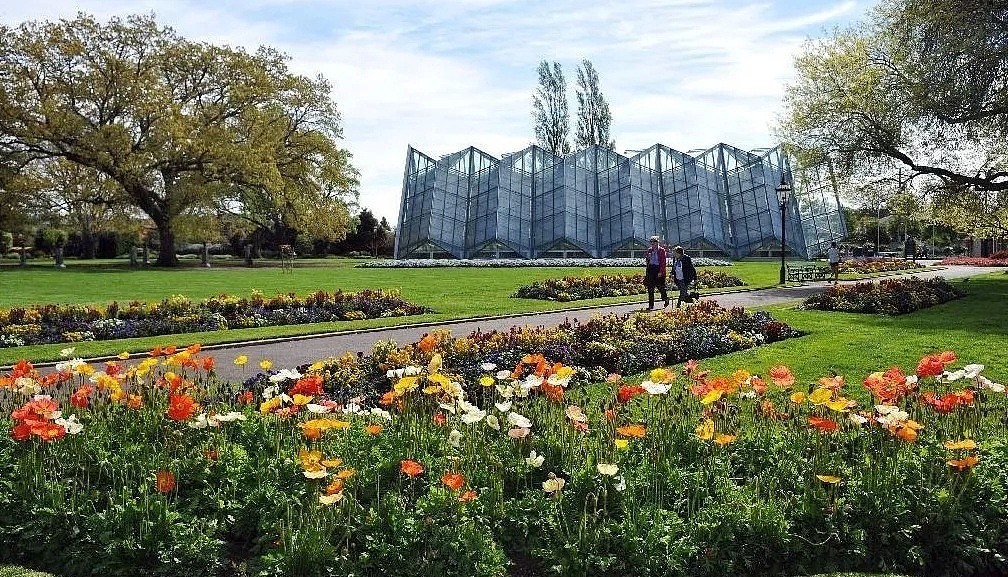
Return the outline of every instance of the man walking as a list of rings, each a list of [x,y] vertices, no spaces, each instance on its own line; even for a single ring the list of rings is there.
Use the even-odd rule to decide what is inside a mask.
[[[650,237],[650,245],[645,254],[646,271],[644,281],[644,285],[648,289],[649,305],[648,310],[654,310],[655,290],[657,288],[664,302],[666,308],[669,304],[666,288],[667,262],[667,251],[659,243],[661,239],[657,236]]]
[[[680,292],[677,308],[684,302],[689,303],[693,301],[689,294],[689,286],[696,281],[697,273],[690,256],[686,255],[682,246],[676,246],[674,249],[674,266],[675,282]]]

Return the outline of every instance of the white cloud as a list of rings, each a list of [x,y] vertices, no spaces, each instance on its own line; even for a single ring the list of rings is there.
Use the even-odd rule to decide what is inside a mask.
[[[0,22],[10,25],[29,19],[69,18],[81,10],[102,18],[148,11],[189,38],[250,48],[266,43],[291,55],[290,69],[306,75],[322,74],[333,84],[334,96],[343,116],[345,142],[362,174],[361,204],[395,224],[401,191],[406,148],[410,144],[434,157],[472,145],[494,155],[521,149],[532,141],[531,98],[537,80],[536,69],[541,59],[561,61],[571,93],[570,108],[574,124],[576,67],[581,58],[589,58],[600,73],[602,91],[610,103],[617,149],[640,149],[658,142],[683,150],[727,142],[745,148],[773,145],[770,127],[778,112],[784,84],[792,77],[792,59],[806,37],[863,14],[866,6],[853,0],[827,1],[632,0],[591,5],[570,0],[528,4],[501,0],[374,0],[365,4],[350,0],[256,0],[216,2],[157,0],[56,0],[44,3],[6,3],[0,7]]]

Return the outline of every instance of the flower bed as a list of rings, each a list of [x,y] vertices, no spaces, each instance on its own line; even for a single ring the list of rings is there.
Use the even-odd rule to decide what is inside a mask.
[[[863,313],[882,313],[892,315],[904,314],[950,301],[965,296],[965,292],[949,283],[943,278],[920,279],[915,276],[908,279],[883,279],[876,283],[862,283],[832,286],[807,298],[802,306],[809,309],[828,310]]]
[[[841,261],[839,265],[839,272],[842,273],[863,275],[868,274],[875,274],[885,272],[892,272],[910,270],[914,270],[926,268],[925,266],[908,260],[872,260],[868,261],[856,260],[849,260]]]
[[[522,267],[640,267],[643,262],[643,258],[602,258],[598,259],[582,258],[549,258],[527,259],[504,258],[500,259],[401,259],[375,260],[362,262],[354,266],[361,268],[413,268],[458,267],[505,268]],[[702,257],[693,257],[694,266],[732,266],[731,261]]]
[[[0,560],[27,563],[65,575],[131,576],[146,572],[159,576],[274,575],[465,575],[501,577],[513,568],[533,574],[690,576],[794,574],[877,569],[914,574],[990,575],[1004,573],[1008,527],[1004,515],[1006,389],[975,364],[958,367],[953,352],[926,355],[909,376],[897,366],[846,381],[842,376],[797,376],[781,364],[716,376],[689,362],[681,374],[659,368],[632,382],[613,374],[599,382],[588,369],[527,353],[510,366],[484,362],[472,381],[450,363],[459,341],[429,338],[409,346],[411,358],[389,356],[381,403],[337,402],[325,385],[328,360],[303,371],[276,371],[265,391],[234,390],[212,378],[213,361],[196,347],[163,349],[136,365],[65,363],[65,373],[41,377],[25,362],[0,379],[9,434],[0,440],[5,457],[0,468]]]
[[[432,311],[426,307],[414,305],[402,299],[396,291],[367,290],[357,293],[329,292],[321,291],[302,297],[292,294],[279,294],[269,298],[256,294],[249,298],[222,295],[194,303],[182,295],[176,295],[157,303],[133,302],[123,305],[115,301],[103,308],[81,305],[35,305],[31,307],[0,310],[0,347],[94,340],[107,340],[181,333],[282,325],[301,324],[423,314]]]
[[[559,279],[548,279],[520,287],[513,296],[517,298],[528,298],[563,302],[605,297],[647,294],[643,274],[629,275],[569,276]],[[697,287],[701,289],[745,286],[741,279],[720,271],[708,270],[697,270]]]
[[[1008,259],[998,259],[978,257],[949,257],[942,260],[937,264],[942,265],[971,266],[986,267],[1008,267]]]

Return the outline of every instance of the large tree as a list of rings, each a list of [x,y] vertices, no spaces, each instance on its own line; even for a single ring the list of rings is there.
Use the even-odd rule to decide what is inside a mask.
[[[158,265],[176,265],[174,222],[188,210],[215,204],[232,207],[269,203],[289,220],[337,238],[346,231],[335,208],[356,195],[356,172],[349,163],[350,153],[338,146],[341,135],[338,114],[327,81],[294,75],[287,70],[286,57],[266,47],[252,54],[240,49],[189,41],[147,16],[132,16],[101,23],[83,13],[72,20],[24,23],[16,28],[0,27],[0,155],[19,155],[35,161],[62,158],[96,170],[121,186],[127,202],[149,215],[161,238]]]
[[[83,255],[86,259],[95,257],[99,233],[115,230],[124,231],[136,215],[136,209],[131,209],[121,187],[108,176],[93,169],[61,158],[54,158],[36,161],[21,169],[11,181],[10,187],[24,198],[31,198],[31,209],[40,217],[51,225],[78,231],[81,235]]]
[[[784,112],[778,134],[798,152],[818,160],[828,158],[854,183],[878,177],[878,166],[887,166],[892,178],[899,169],[907,183],[921,191],[957,191],[944,199],[952,202],[950,210],[961,212],[956,197],[991,200],[992,194],[1008,190],[1008,155],[1005,148],[1008,134],[1008,3],[1001,0],[883,0],[864,23],[809,42],[796,61],[797,79],[787,89]],[[991,205],[971,202],[970,208]]]
[[[577,72],[577,90],[578,112],[575,144],[579,149],[595,145],[613,150],[616,142],[610,137],[610,127],[612,119],[608,104],[600,90],[598,73],[588,59],[584,59]]]
[[[564,155],[570,152],[569,132],[570,128],[566,84],[561,65],[557,62],[553,62],[551,67],[547,60],[542,60],[538,68],[539,84],[533,97],[533,107],[534,129],[537,143],[555,155]]]

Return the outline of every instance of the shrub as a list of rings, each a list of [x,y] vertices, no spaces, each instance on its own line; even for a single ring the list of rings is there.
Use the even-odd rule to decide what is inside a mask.
[[[915,277],[907,279],[887,279],[874,283],[859,283],[852,285],[834,285],[808,297],[803,304],[804,308],[875,314],[880,313],[894,315],[904,314],[950,301],[965,296],[965,292],[949,283],[943,278],[922,279]]]

